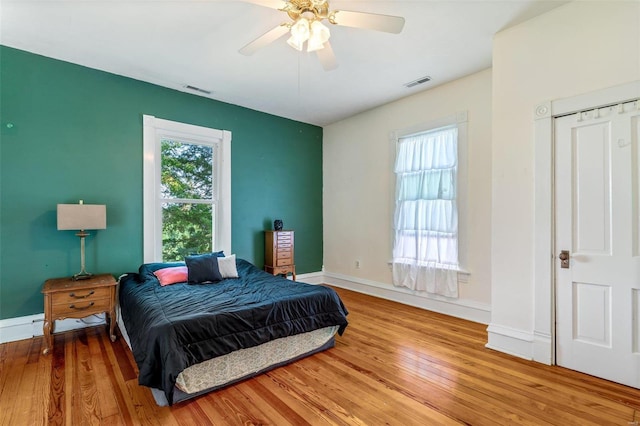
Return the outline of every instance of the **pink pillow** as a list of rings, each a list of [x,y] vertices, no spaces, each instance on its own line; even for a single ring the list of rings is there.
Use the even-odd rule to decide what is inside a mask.
[[[184,282],[188,282],[188,271],[186,266],[178,266],[176,267],[169,267],[161,269],[155,271],[154,274],[158,279],[161,286],[164,286],[177,283]]]

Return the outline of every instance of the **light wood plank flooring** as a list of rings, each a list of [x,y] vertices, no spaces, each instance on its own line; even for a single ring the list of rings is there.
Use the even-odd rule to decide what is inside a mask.
[[[486,326],[418,309],[337,288],[349,311],[349,326],[334,348],[236,385],[172,407],[157,407],[148,389],[137,384],[137,368],[122,338],[112,344],[104,327],[97,327],[55,335],[53,354],[41,356],[42,337],[0,345],[0,425],[12,426],[49,424],[84,425],[372,425],[436,425],[445,424],[496,425],[608,425],[627,426],[640,421],[640,391],[564,369],[526,361],[485,348]]]

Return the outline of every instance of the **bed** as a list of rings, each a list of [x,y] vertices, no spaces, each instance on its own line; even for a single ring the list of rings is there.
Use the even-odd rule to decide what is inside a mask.
[[[120,277],[118,320],[120,329],[133,354],[139,370],[139,384],[152,388],[154,396],[160,405],[176,403],[225,386],[332,347],[335,343],[334,335],[343,333],[347,325],[347,311],[336,292],[328,287],[291,281],[279,276],[273,276],[239,258],[235,263],[238,277],[224,279],[215,283],[195,284],[184,282],[161,286],[155,273],[164,268],[180,266],[185,263],[155,263],[142,265],[137,273],[130,273]]]

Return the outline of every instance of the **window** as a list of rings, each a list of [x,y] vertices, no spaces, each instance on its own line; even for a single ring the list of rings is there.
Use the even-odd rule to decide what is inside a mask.
[[[396,156],[394,170],[396,182],[394,222],[393,267],[394,285],[407,287],[451,297],[457,297],[457,273],[460,268],[458,245],[459,236],[458,229],[459,154],[458,147],[460,133],[466,138],[466,125],[456,120],[445,120],[453,123],[395,134]],[[456,117],[466,119],[466,113]]]
[[[183,260],[187,254],[226,250],[230,253],[230,178],[230,132],[173,122],[144,115],[144,262],[153,262]]]
[[[413,262],[425,266],[431,265],[438,268],[458,268],[457,233],[456,178],[457,170],[457,127],[448,127],[401,138],[398,142],[398,151],[395,165],[396,181],[396,200],[394,262]]]

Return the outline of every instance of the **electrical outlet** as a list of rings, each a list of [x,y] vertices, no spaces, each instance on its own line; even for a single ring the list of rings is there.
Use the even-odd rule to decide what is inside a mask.
[[[359,260],[357,260],[356,259],[355,264],[356,269],[360,269],[361,268],[361,264]]]

